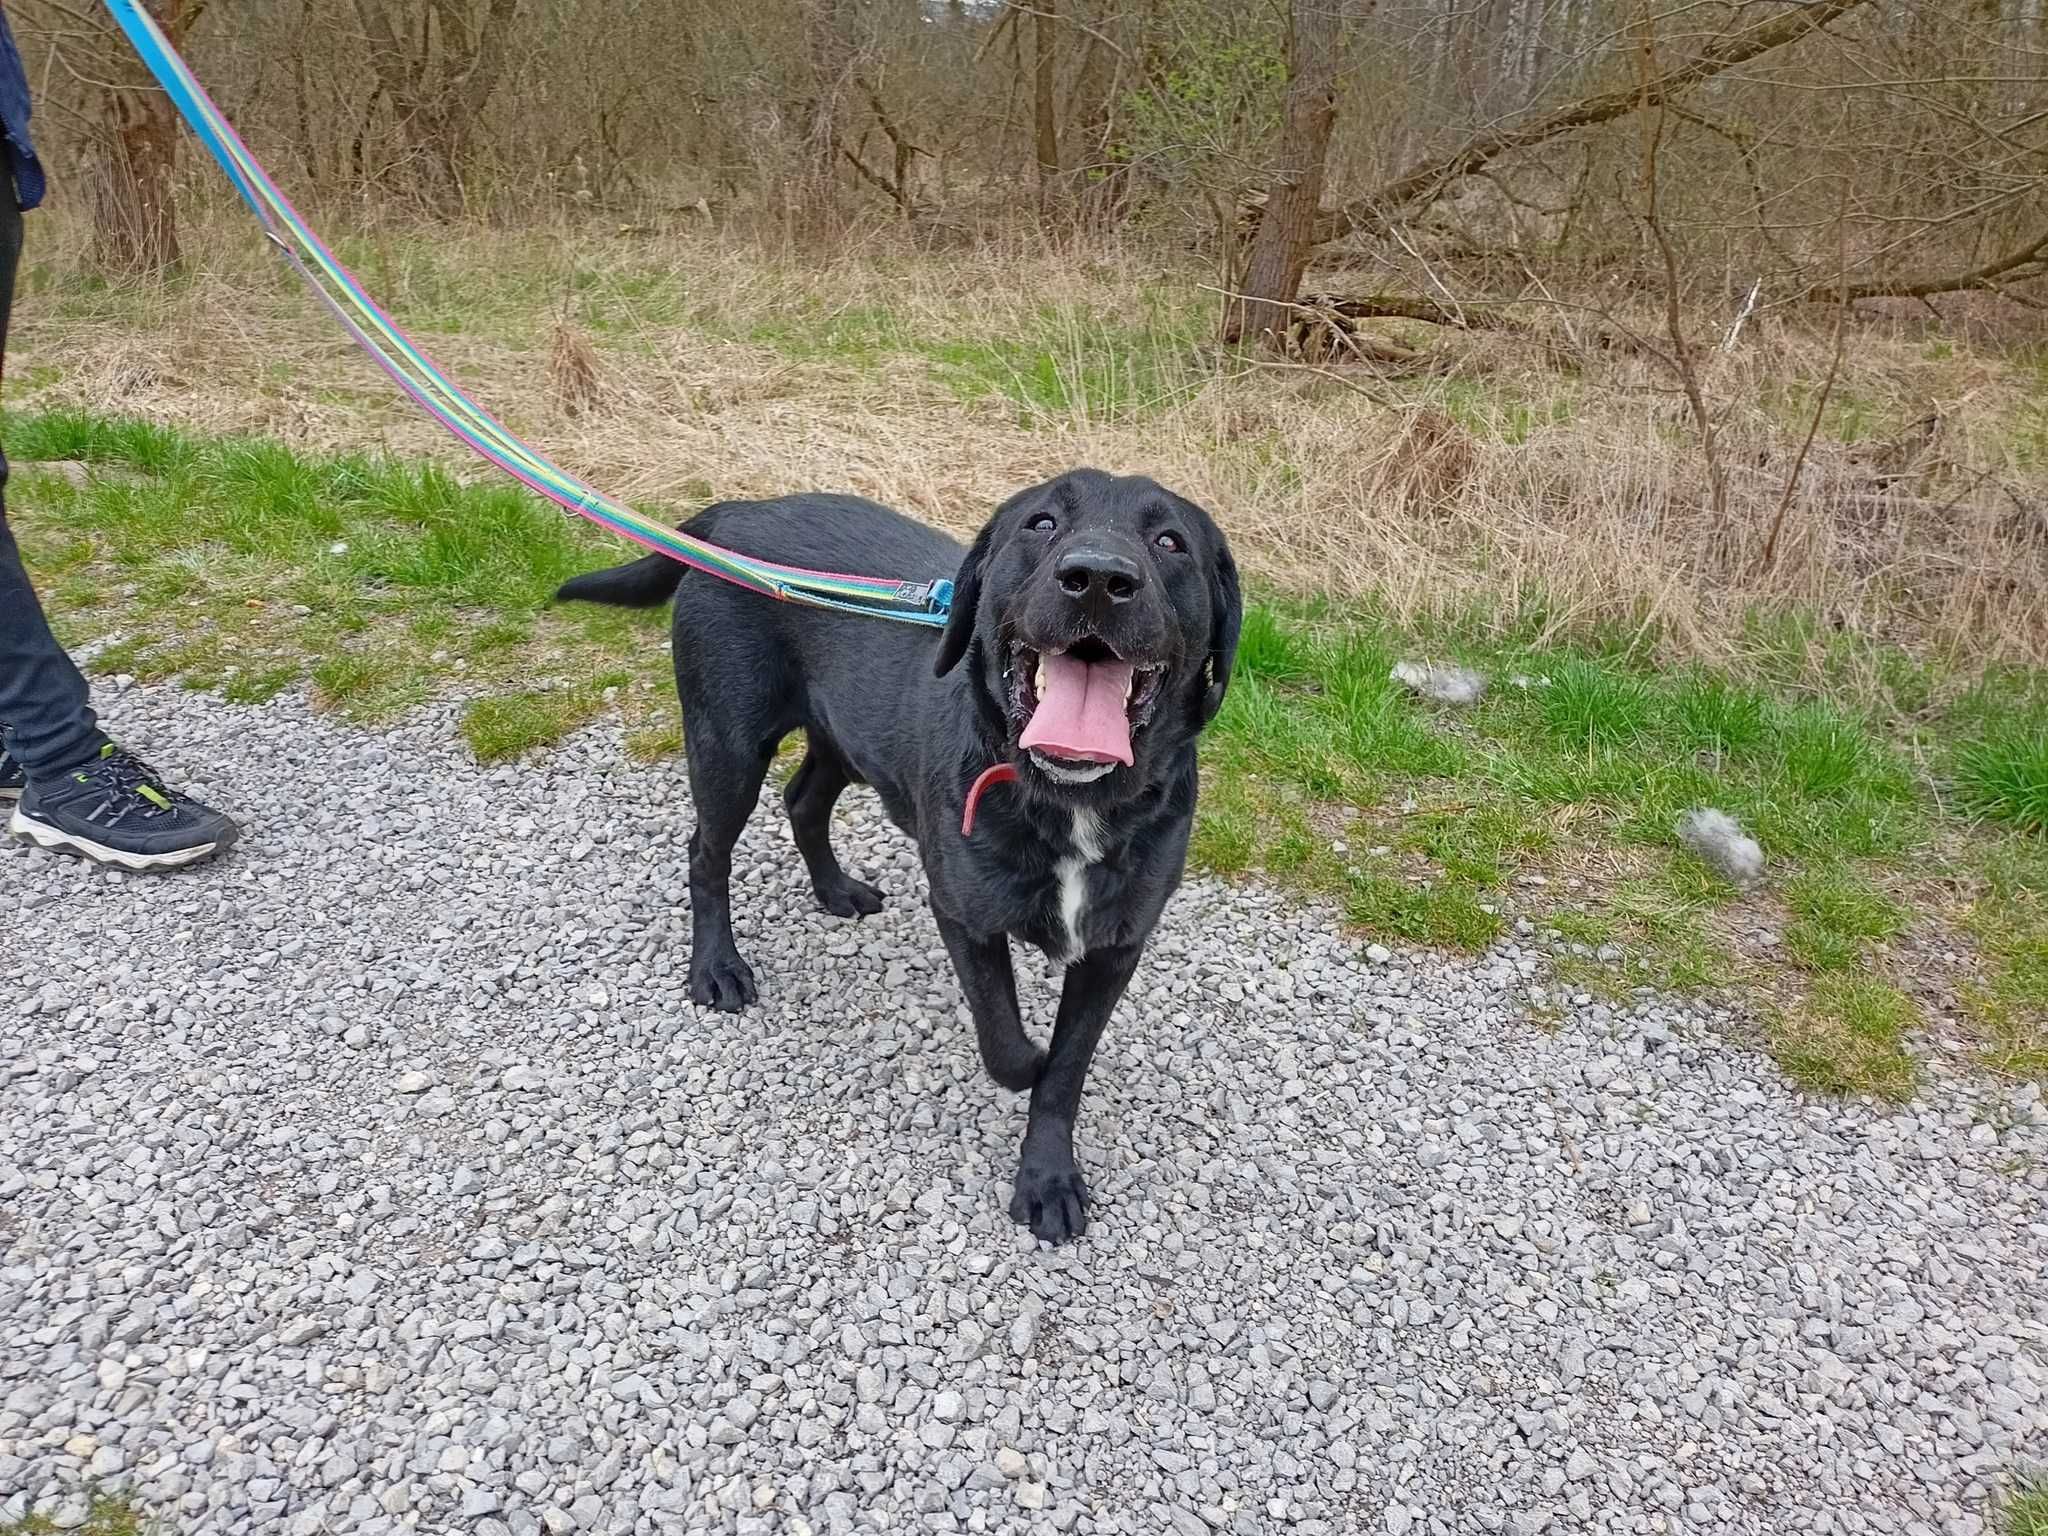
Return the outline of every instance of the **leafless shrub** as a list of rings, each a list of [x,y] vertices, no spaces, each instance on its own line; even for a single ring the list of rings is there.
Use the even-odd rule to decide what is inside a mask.
[[[558,322],[554,328],[548,370],[552,395],[560,409],[567,415],[577,416],[596,409],[602,399],[597,356],[588,342],[565,322]]]

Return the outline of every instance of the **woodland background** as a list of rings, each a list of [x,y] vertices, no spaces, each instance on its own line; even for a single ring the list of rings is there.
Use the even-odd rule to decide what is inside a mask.
[[[1796,602],[1843,625],[2037,655],[2043,642],[2043,304],[2048,287],[2048,22],[2042,0],[1292,0],[1039,0],[1034,4],[773,0],[742,6],[589,0],[149,0],[248,141],[328,228],[373,232],[401,308],[411,282],[393,239],[503,269],[509,241],[549,232],[551,395],[571,411],[601,388],[606,340],[573,299],[581,269],[668,274],[699,331],[815,330],[818,351],[884,309],[897,353],[1034,340],[996,395],[1031,396],[1034,369],[1072,426],[1183,425],[1175,445],[1124,445],[1167,468],[1200,459],[1199,486],[1236,513],[1266,567],[1310,585],[1387,588],[1398,606],[1481,590],[1516,606],[1536,587],[1569,609],[1669,617],[1695,646],[1763,600]],[[74,237],[59,264],[106,279],[176,272],[225,194],[89,0],[17,0],[11,9],[39,93],[40,130]],[[1219,480],[1216,460],[1261,456],[1287,472]]]

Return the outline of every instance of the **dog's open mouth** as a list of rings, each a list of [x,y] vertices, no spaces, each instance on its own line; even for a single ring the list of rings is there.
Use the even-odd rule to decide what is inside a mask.
[[[1131,737],[1150,719],[1164,671],[1162,666],[1137,664],[1118,657],[1103,641],[1090,637],[1062,651],[1038,651],[1020,644],[1013,648],[1009,675],[1012,721],[1021,727],[1018,743],[1048,776],[1060,782],[1088,782],[1134,760]]]

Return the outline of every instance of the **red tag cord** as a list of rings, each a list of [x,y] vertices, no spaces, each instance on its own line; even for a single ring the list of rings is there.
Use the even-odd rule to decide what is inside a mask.
[[[971,836],[978,802],[983,792],[995,784],[1018,781],[1019,771],[1013,763],[999,763],[989,768],[979,775],[970,787],[965,801],[961,831],[963,837]]]

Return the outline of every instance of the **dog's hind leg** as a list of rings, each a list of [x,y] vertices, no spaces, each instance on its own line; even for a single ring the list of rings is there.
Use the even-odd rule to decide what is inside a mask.
[[[819,902],[829,912],[842,917],[858,917],[878,913],[885,902],[876,887],[845,874],[829,841],[832,810],[851,778],[843,758],[829,740],[814,731],[807,733],[807,754],[784,790],[784,803],[791,822],[795,843],[805,862]]]
[[[691,729],[691,722],[702,717],[685,709],[686,760],[697,818],[689,843],[692,918],[691,995],[696,1003],[734,1012],[758,1000],[753,972],[738,952],[731,919],[730,873],[734,846],[755,804],[773,754],[773,743],[747,742],[733,739],[714,728]]]

